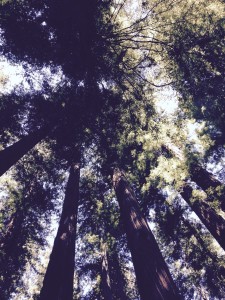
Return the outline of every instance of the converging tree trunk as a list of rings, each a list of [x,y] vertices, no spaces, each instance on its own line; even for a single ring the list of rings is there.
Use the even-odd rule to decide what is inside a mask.
[[[208,197],[207,198],[208,201],[213,201],[216,197],[220,202],[222,211],[223,210],[225,210],[225,186],[217,179],[216,179],[214,175],[201,166],[201,164],[196,161],[195,161],[191,163],[189,172],[191,180],[193,181],[201,188],[206,192]],[[169,153],[171,153],[181,160],[184,160],[184,157],[182,153],[179,149],[179,148],[175,146],[170,143],[168,143],[163,146],[163,149],[167,151]],[[211,191],[207,189],[212,189],[210,188],[214,189]]]
[[[212,191],[213,195],[214,196],[220,200],[222,209],[225,210],[225,188],[223,184],[218,180],[216,179],[214,175],[209,172],[200,165],[198,164],[192,164],[190,172],[191,178],[192,180],[208,194],[207,189],[213,188],[214,189],[218,189],[219,187],[219,190],[214,190]],[[212,197],[209,197],[209,201],[210,199]]]
[[[222,185],[220,181],[215,178],[214,175],[209,172],[205,169],[199,164],[195,163],[196,164],[192,164],[191,168],[190,172],[191,170],[190,176],[191,174],[191,179],[195,182],[204,190],[205,190],[211,187],[216,188]]]
[[[191,200],[193,188],[187,183],[183,188],[181,195],[184,199],[190,206],[197,215],[202,222],[225,251],[225,221],[221,216],[216,213],[214,209],[209,206],[204,200],[200,201],[195,201],[194,204]]]
[[[102,256],[101,265],[101,293],[103,297],[104,300],[112,300],[111,284],[110,279],[109,270],[109,266],[107,250],[107,244],[101,240],[101,252]]]
[[[117,251],[117,249],[111,249],[110,255],[109,258],[109,266],[111,282],[111,288],[113,292],[114,298],[114,299],[121,300],[126,300],[131,299],[127,296],[126,291],[126,282],[124,274],[123,274]]]
[[[0,294],[2,300],[6,300],[10,298],[10,295],[14,288],[14,280],[18,278],[19,274],[19,270],[24,266],[24,261],[20,258],[21,250],[24,246],[26,239],[23,234],[21,237],[22,230],[22,226],[26,211],[19,208],[11,217],[6,227],[5,233],[1,235],[0,240],[0,267],[1,265],[0,272]],[[24,255],[24,252],[21,253]]]
[[[181,219],[183,223],[188,229],[190,234],[195,237],[198,243],[204,252],[208,257],[212,259],[213,262],[219,261],[219,258],[212,252],[208,249],[207,245],[204,240],[204,237],[202,237],[201,233],[186,219],[182,215]]]
[[[46,137],[49,131],[49,127],[44,127],[22,138],[17,142],[12,145],[1,151],[0,152],[0,176],[2,175],[12,166],[30,150],[39,142],[44,138]]]
[[[158,300],[169,300],[174,299],[172,300],[180,299],[177,289],[175,285],[155,239],[146,221],[141,212],[135,196],[123,172],[115,168],[113,176],[113,184],[121,210],[121,214],[128,240],[128,245],[130,249],[136,275],[139,292],[142,300],[147,300],[151,299]]]
[[[23,220],[24,216],[23,211],[19,210],[15,211],[17,212],[14,212],[10,218],[10,219],[6,226],[5,232],[0,237],[0,249],[3,248],[7,247],[9,241],[15,239],[14,234],[16,228],[17,231],[19,227],[20,229],[20,226]],[[10,249],[10,246],[9,247]]]
[[[75,248],[76,227],[79,195],[79,186],[80,170],[79,163],[74,163],[71,165],[69,178],[65,194],[65,198],[63,206],[62,213],[57,234],[55,239],[53,248],[45,276],[42,289],[40,295],[40,300],[73,300],[73,284],[74,270]]]

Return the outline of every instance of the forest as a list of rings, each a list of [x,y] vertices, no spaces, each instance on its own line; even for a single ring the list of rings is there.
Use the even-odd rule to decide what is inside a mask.
[[[225,300],[225,76],[225,0],[0,0],[0,9],[0,300]]]

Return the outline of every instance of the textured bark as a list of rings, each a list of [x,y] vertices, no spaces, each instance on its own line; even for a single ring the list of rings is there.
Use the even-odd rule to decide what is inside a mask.
[[[199,187],[201,187],[207,194],[207,189],[211,188],[211,187],[215,189],[219,187],[220,189],[220,193],[222,194],[218,194],[217,191],[213,191],[215,197],[219,200],[220,200],[222,210],[225,211],[225,186],[220,181],[215,178],[216,177],[198,164],[194,164],[191,168],[191,179],[196,182]],[[208,200],[210,201],[214,199],[215,198],[208,195]]]
[[[139,208],[137,200],[122,171],[116,169],[114,170],[113,181],[114,187],[120,207],[122,217],[128,240],[128,245],[130,249],[136,275],[139,292],[142,300],[147,300],[152,299],[156,300],[163,299],[173,300],[180,299],[178,292],[170,274],[167,266],[163,258],[156,241],[148,225]]]
[[[182,216],[181,219],[183,223],[188,229],[192,236],[193,235],[195,237],[198,243],[201,247],[203,252],[207,254],[207,256],[211,258],[213,262],[219,261],[215,254],[210,251],[207,247],[206,243],[205,243],[203,238],[198,230],[187,220]]]
[[[15,287],[14,284],[14,280],[18,278],[19,274],[19,270],[24,266],[20,256],[24,255],[24,251],[21,251],[25,243],[24,236],[21,236],[22,225],[24,218],[24,211],[18,209],[11,217],[6,227],[5,233],[1,235],[0,240],[0,267],[1,265],[0,272],[0,294],[2,300],[9,300],[11,292],[13,292]]]
[[[213,191],[214,194],[213,197],[209,194],[207,200],[210,201],[214,201],[214,195],[221,203],[221,209],[225,211],[225,186],[218,180],[217,180],[213,174],[209,172],[204,168],[197,162],[196,161],[191,163],[190,170],[190,177],[192,181],[193,181],[207,193],[207,189],[211,188],[215,189],[219,187],[220,189],[220,193],[222,194],[218,194],[217,191]],[[181,160],[184,160],[184,157],[180,149],[173,145],[169,143],[165,144],[162,148],[169,153],[171,153]]]
[[[101,293],[104,299],[128,300],[126,293],[126,282],[120,266],[119,259],[115,243],[113,247],[112,243],[107,244],[107,242],[102,242],[107,240],[107,234],[105,233],[109,233],[112,231],[111,224],[107,221],[109,216],[108,211],[103,213],[102,224],[101,228],[102,230],[100,234],[102,235],[101,241],[102,259],[102,269],[101,267],[102,272],[101,276],[102,280]],[[104,188],[100,188],[99,198],[101,201],[105,211],[108,209],[105,205]],[[119,238],[116,236],[112,236],[116,239]]]
[[[23,221],[24,216],[23,211],[19,210],[17,210],[10,218],[9,222],[7,223],[5,233],[0,236],[0,249],[9,249],[5,252],[9,253],[8,252],[13,249],[10,248],[12,248],[11,244],[16,240],[18,233],[21,229],[21,225]]]
[[[114,298],[114,299],[119,300],[127,300],[131,299],[126,295],[126,282],[123,272],[122,274],[121,266],[119,260],[118,254],[116,251],[116,249],[112,250],[109,257],[109,267],[111,282],[111,287]]]
[[[30,150],[39,142],[44,138],[46,137],[49,131],[49,127],[45,127],[43,128],[38,130],[26,136],[25,136],[17,142],[12,145],[1,151],[0,152],[0,176],[2,175],[12,166]]]
[[[192,180],[197,183],[198,186],[205,190],[211,187],[215,188],[222,185],[220,181],[218,180],[209,172],[200,165],[198,164],[192,164],[190,172],[191,178]]]
[[[66,190],[62,213],[57,234],[55,239],[53,248],[45,276],[42,289],[40,295],[40,300],[73,300],[73,285],[74,269],[75,247],[76,228],[79,193],[79,186],[80,170],[78,164],[74,164],[71,166],[69,178]]]
[[[200,202],[194,202],[193,204],[191,200],[193,188],[188,184],[186,184],[183,188],[181,195],[184,199],[191,207],[193,210],[197,215],[213,236],[216,239],[223,249],[225,249],[225,220],[219,215],[203,200]]]
[[[112,300],[112,296],[110,279],[109,270],[108,256],[107,251],[107,244],[101,241],[101,250],[102,254],[101,269],[101,293],[102,295],[104,300]]]

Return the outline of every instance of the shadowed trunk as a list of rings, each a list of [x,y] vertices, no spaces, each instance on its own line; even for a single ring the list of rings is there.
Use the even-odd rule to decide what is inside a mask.
[[[172,300],[180,299],[178,292],[170,274],[167,266],[164,260],[154,237],[146,221],[141,212],[135,196],[125,177],[124,173],[115,168],[113,176],[113,184],[121,210],[121,214],[128,240],[128,245],[130,249],[136,275],[138,287],[142,300],[147,300],[151,299],[158,300],[169,300],[174,299]]]
[[[188,184],[186,184],[183,188],[183,192],[181,192],[181,195],[184,199],[190,206],[192,209],[197,215],[202,222],[221,246],[224,250],[225,248],[225,220],[219,215],[203,200],[200,202],[195,201],[193,204],[191,200],[193,188]]]
[[[197,162],[196,161],[191,163],[189,172],[191,180],[193,181],[206,192],[208,196],[207,199],[209,201],[214,201],[216,197],[221,203],[221,209],[225,211],[225,186],[217,179],[215,177],[212,173],[209,172],[204,168]],[[181,160],[184,160],[184,157],[182,153],[179,148],[169,143],[166,144],[161,148],[168,153],[174,155]],[[206,190],[211,188],[215,189],[210,193],[214,194],[210,195],[209,191]],[[218,188],[220,189],[218,190],[214,190]]]
[[[218,180],[214,177],[214,175],[209,172],[200,165],[198,164],[193,164],[191,167],[191,174],[190,172],[191,178],[192,180],[207,193],[207,189],[214,188],[214,189],[219,188],[221,188],[221,195],[217,195],[219,194],[215,191],[213,191],[213,192],[218,199],[220,200],[222,209],[225,210],[225,192],[224,185]],[[209,196],[208,198],[209,202],[211,200]]]
[[[65,198],[63,206],[62,213],[57,234],[55,239],[53,248],[45,276],[42,289],[40,295],[40,300],[73,300],[73,285],[74,269],[75,247],[76,229],[78,205],[79,193],[79,187],[80,169],[79,164],[72,164],[65,194]]]
[[[45,127],[43,128],[38,130],[26,136],[25,136],[17,142],[1,151],[0,152],[0,176],[2,175],[12,166],[30,150],[39,142],[44,138],[46,137],[49,131],[49,127]]]
[[[102,223],[102,230],[103,228],[101,241],[102,261],[102,269],[101,267],[102,272],[101,276],[102,280],[102,285],[101,287],[102,291],[101,293],[104,299],[128,300],[125,292],[126,288],[126,282],[123,275],[119,261],[119,259],[116,247],[109,242],[109,249],[107,242],[102,242],[107,240],[107,234],[112,230],[111,225],[107,222],[108,214],[106,213],[103,218]],[[104,208],[104,211],[107,210],[107,206],[105,206],[104,189],[101,189],[101,194],[100,192],[99,198],[101,201]],[[113,236],[116,241],[117,237]]]
[[[107,244],[102,241],[101,242],[101,250],[102,254],[101,269],[101,293],[103,297],[104,300],[112,300],[111,284],[110,280],[109,269],[108,257],[107,250]]]
[[[207,259],[207,265],[204,268],[206,273],[208,286],[213,290],[218,290],[218,286],[216,284],[215,277],[216,279],[218,275],[222,278],[224,278],[225,271],[225,267],[221,262],[221,258],[213,252],[211,252],[210,246],[206,243],[204,235],[203,235],[195,228],[194,224],[190,223],[183,215],[181,218],[182,223],[187,227],[190,234],[191,234],[190,239],[193,235],[196,239],[201,248],[201,252],[202,254],[201,258],[198,262],[201,267],[203,262]],[[224,291],[220,290],[218,295],[217,296],[219,300],[222,295],[222,299],[223,297],[223,292]],[[199,291],[202,298],[200,299],[210,299],[207,297],[203,297],[202,292],[200,289]],[[208,260],[209,257],[210,260]]]
[[[126,294],[126,281],[123,273],[121,269],[121,266],[119,260],[118,254],[116,251],[116,249],[112,250],[114,251],[111,251],[109,259],[109,264],[111,283],[111,287],[113,292],[114,298],[114,299],[121,300],[126,300],[130,299]]]
[[[0,249],[3,248],[5,249],[6,248],[8,249],[7,252],[11,250],[11,243],[13,243],[17,236],[17,232],[21,230],[21,225],[23,221],[24,215],[23,211],[21,210],[16,210],[18,211],[14,212],[10,218],[9,222],[7,223],[5,233],[0,236]]]
[[[196,239],[198,243],[201,247],[204,252],[204,254],[206,253],[208,257],[212,259],[213,262],[219,261],[218,257],[213,253],[209,250],[200,232],[186,219],[182,215],[181,219],[183,223],[188,229],[191,235],[193,235]]]
[[[192,164],[191,169],[191,179],[199,185],[199,187],[200,187],[205,190],[211,187],[215,188],[222,185],[220,181],[215,178],[214,175],[209,172],[200,165],[198,164]]]
[[[190,170],[190,176],[192,181],[197,182],[195,183],[204,190],[205,190],[211,187],[215,188],[219,186],[221,186],[221,182],[214,177],[214,175],[209,172],[198,163],[197,161],[191,163]],[[183,160],[184,160],[184,157],[182,153],[179,148],[174,145],[170,144],[172,143],[168,143],[166,144],[161,148],[169,154],[175,155],[178,159]]]
[[[24,214],[25,214],[24,210],[17,210],[11,217],[6,227],[5,233],[1,235],[0,240],[0,264],[1,268],[0,269],[0,294],[2,300],[9,300],[11,292],[13,292],[15,288],[14,284],[14,280],[18,278],[19,274],[19,270],[24,266],[24,261],[20,259],[22,254],[24,257],[24,253],[22,249],[26,241],[26,237],[24,240],[24,236],[21,236],[22,229],[22,225],[24,218]]]

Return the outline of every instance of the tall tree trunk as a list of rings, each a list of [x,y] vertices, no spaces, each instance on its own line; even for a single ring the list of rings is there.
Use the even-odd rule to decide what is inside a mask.
[[[103,207],[103,211],[102,216],[103,216],[101,229],[100,233],[102,237],[101,238],[102,262],[102,269],[101,267],[102,273],[102,294],[105,300],[106,299],[127,300],[128,298],[125,292],[126,286],[126,282],[121,270],[121,268],[117,251],[115,243],[113,247],[112,243],[107,244],[107,242],[102,242],[107,240],[107,233],[111,233],[112,230],[111,225],[108,221],[109,213],[108,208],[105,203],[104,193],[105,189],[103,187],[99,187],[100,191],[99,198],[101,200]],[[117,236],[112,235],[113,239],[117,240]]]
[[[19,209],[15,212],[14,212],[10,218],[10,219],[6,226],[5,233],[0,236],[0,249],[6,249],[8,248],[7,252],[7,254],[9,249],[10,252],[11,245],[17,237],[18,232],[21,230],[21,225],[23,221],[24,217],[24,211],[20,209]]]
[[[71,164],[70,173],[65,195],[65,198],[63,206],[62,213],[57,234],[55,239],[53,248],[45,276],[42,289],[40,295],[40,300],[73,300],[73,285],[74,269],[75,247],[76,228],[79,194],[79,185],[80,171],[79,164]]]
[[[79,273],[75,271],[74,277],[75,281],[74,279],[75,285],[73,295],[73,300],[80,300],[81,296],[80,282]]]
[[[115,168],[113,176],[113,183],[114,187],[120,207],[123,221],[128,240],[128,245],[130,249],[136,275],[138,288],[142,300],[147,300],[151,299],[158,300],[169,300],[174,299],[172,300],[180,299],[178,292],[170,274],[167,266],[163,258],[156,241],[146,221],[141,212],[134,193],[129,185],[123,172]]]
[[[186,184],[183,188],[181,195],[184,199],[190,206],[210,232],[213,236],[218,242],[225,251],[225,220],[219,215],[203,200],[200,202],[195,201],[194,204],[191,200],[193,188],[188,184]]]
[[[110,280],[109,269],[108,257],[107,250],[107,244],[105,243],[101,240],[101,251],[102,255],[101,266],[101,293],[103,297],[104,300],[112,300],[111,284]]]
[[[203,190],[205,190],[211,187],[215,188],[221,185],[221,182],[214,177],[214,175],[209,172],[204,168],[196,161],[195,161],[191,163],[190,170],[190,176],[192,180],[193,181],[197,183]],[[174,145],[170,143],[166,143],[168,144],[163,145],[162,149],[172,154],[176,157],[181,160],[184,160],[184,157],[182,153],[179,148]]]
[[[20,254],[24,255],[24,252],[21,250],[25,243],[24,236],[21,237],[22,225],[24,219],[25,211],[23,210],[17,210],[11,217],[6,227],[6,231],[0,238],[0,254],[1,252],[0,259],[0,294],[2,300],[6,300],[10,298],[10,294],[14,291],[15,286],[14,285],[14,280],[19,278],[19,271],[24,265],[25,261],[20,259]]]
[[[49,131],[49,127],[44,127],[22,138],[17,142],[12,145],[1,151],[0,152],[0,176],[2,175],[12,166],[30,150],[39,142],[44,138],[46,137]]]
[[[181,219],[183,223],[188,229],[191,235],[193,235],[196,239],[198,243],[201,247],[205,254],[206,253],[208,257],[212,259],[213,262],[219,261],[218,257],[208,249],[203,237],[201,235],[195,227],[187,220],[182,215]]]
[[[190,170],[189,170],[191,180],[193,181],[200,187],[208,194],[208,198],[207,199],[208,201],[212,201],[214,200],[214,196],[221,201],[221,209],[225,210],[225,186],[217,179],[215,177],[212,173],[209,172],[204,168],[196,161],[191,163]],[[170,144],[172,143],[168,143],[162,146],[162,148],[169,153],[173,154],[174,155],[181,160],[184,160],[184,157],[182,153],[179,148],[174,145]],[[219,188],[219,191],[215,190],[213,190],[213,194],[212,196],[206,191],[210,188],[214,188],[213,189]]]
[[[117,251],[117,249],[112,249],[109,258],[109,266],[111,282],[111,287],[114,297],[114,299],[119,300],[126,300],[130,299],[126,294],[126,281],[123,273],[122,272]]]
[[[196,164],[192,164],[190,171],[191,179],[200,187],[207,193],[207,189],[212,188],[217,189],[215,188],[220,188],[220,193],[222,194],[218,194],[216,190],[213,191],[213,196],[214,196],[220,200],[222,209],[225,210],[225,188],[223,184],[218,180],[215,177],[215,176],[202,167],[200,164],[194,163]],[[208,195],[208,199],[210,202],[211,198],[210,195]]]
[[[216,179],[213,175],[201,166],[200,164],[194,163],[191,167],[191,179],[195,182],[204,190],[205,190],[211,187],[215,188],[222,185],[220,181]]]

